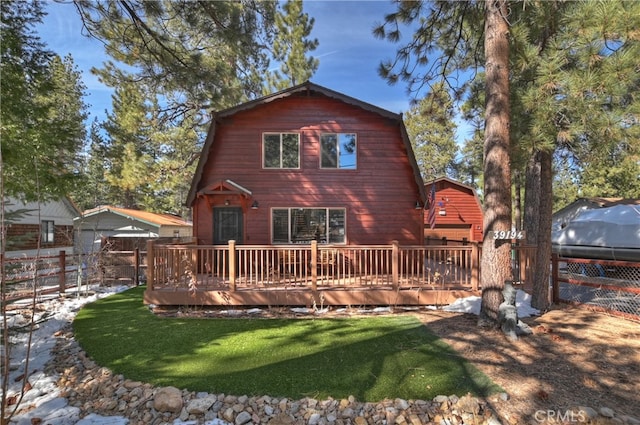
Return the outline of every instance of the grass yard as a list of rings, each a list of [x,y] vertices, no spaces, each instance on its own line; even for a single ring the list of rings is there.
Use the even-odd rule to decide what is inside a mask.
[[[138,287],[103,299],[85,306],[78,314],[74,322],[75,336],[85,351],[98,363],[127,378],[164,386],[170,385],[195,391],[241,395],[266,395],[296,399],[307,397],[319,398],[355,396],[359,401],[378,401],[386,398],[429,399],[439,394],[472,394],[483,396],[502,390],[439,339],[411,315],[378,316],[368,318],[308,319],[218,318],[163,318],[155,316],[142,302],[143,287]]]

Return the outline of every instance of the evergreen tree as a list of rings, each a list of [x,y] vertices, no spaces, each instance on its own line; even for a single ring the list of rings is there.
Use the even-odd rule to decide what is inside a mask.
[[[88,33],[105,43],[106,52],[116,61],[106,63],[102,69],[93,69],[105,84],[115,87],[126,82],[135,82],[144,84],[149,93],[163,98],[163,113],[166,119],[174,119],[188,112],[201,114],[202,121],[209,122],[208,112],[232,106],[262,94],[262,78],[269,64],[265,49],[271,42],[276,3],[257,1],[213,1],[195,2],[187,0],[123,0],[116,2],[109,1],[79,2],[75,3]]]
[[[486,84],[484,157],[484,212],[483,216],[484,230],[481,265],[482,299],[480,315],[480,322],[499,323],[499,314],[498,309],[503,300],[502,290],[506,281],[513,279],[511,267],[511,241],[491,238],[493,233],[510,230],[512,226],[510,153],[509,48],[507,16],[508,9],[506,0],[493,0],[485,3],[486,8],[484,45]]]
[[[525,10],[527,19],[515,19],[516,24],[512,26],[515,67],[521,71],[514,79],[512,98],[519,111],[518,119],[512,130],[520,144],[519,151],[526,153],[525,224],[528,242],[538,246],[537,252],[532,305],[543,310],[549,305],[548,289],[549,271],[547,266],[551,253],[551,218],[553,207],[553,162],[555,156],[556,168],[569,166],[572,171],[568,173],[561,169],[560,177],[569,175],[578,185],[602,168],[613,182],[619,164],[624,171],[626,160],[634,157],[634,143],[638,130],[637,124],[631,124],[638,102],[634,95],[638,90],[637,58],[640,46],[634,29],[640,24],[640,9],[637,2],[586,2],[538,2]],[[622,171],[623,180],[615,183],[621,189],[636,186],[637,178],[628,178],[635,173]],[[604,181],[587,185],[602,196],[608,188]],[[563,199],[564,204],[573,200]]]
[[[454,104],[443,81],[432,85],[431,91],[421,100],[414,105],[404,116],[404,120],[407,130],[423,179],[429,181],[445,175],[450,176],[455,172],[455,160],[457,152],[457,147],[455,139]]]
[[[41,2],[2,1],[0,7],[2,17],[1,40],[0,82],[2,103],[1,116],[3,174],[5,194],[28,200],[45,199],[65,195],[75,180],[78,165],[77,156],[82,145],[85,132],[83,122],[86,117],[86,106],[82,100],[85,88],[80,79],[80,75],[70,58],[61,59],[50,52],[34,32],[34,26],[40,22],[43,15]]]
[[[473,131],[470,139],[466,139],[461,150],[461,158],[456,165],[458,176],[460,180],[478,189],[483,188],[483,152],[484,130],[484,106],[485,101],[484,88],[484,81],[481,75],[469,86],[469,95],[466,101],[461,105],[462,117],[471,124]]]
[[[560,137],[562,152],[572,152],[572,170],[577,171],[579,188],[585,196],[622,196],[637,197],[639,192],[638,176],[640,149],[640,99],[637,94],[640,90],[640,74],[638,70],[638,58],[640,54],[640,38],[637,33],[640,26],[640,2],[608,1],[604,2],[581,2],[579,7],[570,8],[566,18],[566,28],[556,45],[571,46],[566,52],[565,61],[555,81],[563,98],[560,104],[563,125]]]
[[[145,209],[156,212],[166,212],[179,215],[186,218],[190,212],[189,208],[184,205],[196,167],[198,158],[202,147],[193,141],[198,140],[195,123],[197,117],[186,115],[183,122],[173,125],[162,125],[162,121],[156,120],[153,126],[154,130],[151,135],[151,144],[156,147],[155,160],[152,167],[147,172],[152,176],[151,183],[151,192],[145,199],[143,204]]]
[[[282,7],[282,11],[278,11],[275,16],[276,33],[271,51],[274,60],[281,64],[279,70],[268,74],[263,94],[268,94],[294,86],[310,79],[317,69],[320,61],[315,58],[306,56],[307,52],[315,51],[319,43],[317,39],[309,40],[309,36],[313,28],[314,18],[309,19],[308,15],[303,12],[303,0],[288,0]]]
[[[419,25],[408,44],[398,49],[395,60],[383,62],[379,69],[380,75],[392,84],[403,80],[411,92],[418,90],[433,81],[444,80],[460,95],[467,89],[468,84],[457,84],[462,74],[470,68],[476,73],[482,65],[486,73],[486,97],[484,139],[484,236],[482,258],[482,295],[481,322],[498,324],[498,307],[502,301],[502,290],[505,281],[512,279],[509,241],[501,241],[487,238],[492,232],[511,229],[510,132],[509,70],[508,9],[506,0],[492,0],[483,3],[438,1],[432,2],[399,2],[397,11],[385,17],[385,24],[377,26],[373,31],[376,36],[395,42],[401,40],[401,26],[419,21]]]
[[[153,178],[150,172],[153,166],[154,152],[150,140],[152,129],[148,114],[148,108],[141,86],[132,84],[125,84],[117,88],[113,96],[113,112],[107,115],[107,119],[103,126],[107,134],[107,151],[108,165],[105,177],[110,186],[115,189],[118,196],[114,201],[117,206],[128,208],[139,209],[143,207],[143,198],[150,195],[150,186]]]
[[[184,202],[211,115],[211,110],[221,110],[261,95],[269,61],[268,51],[273,35],[276,2],[248,1],[195,2],[187,0],[125,0],[117,1],[75,2],[76,6],[90,35],[102,41],[112,60],[93,70],[106,85],[116,88],[118,94],[114,101],[114,112],[105,124],[109,165],[107,179],[120,197],[113,202],[121,205],[157,211],[185,212]],[[144,89],[134,96],[130,85]],[[119,158],[126,151],[130,156],[126,162]]]
[[[106,176],[106,171],[108,166],[107,157],[106,144],[104,139],[101,134],[102,129],[100,123],[95,119],[90,128],[89,135],[88,151],[83,158],[82,166],[82,170],[80,174],[81,180],[74,188],[71,195],[79,209],[82,211],[100,206],[113,204],[113,194],[110,193],[112,187],[107,183]]]
[[[167,212],[185,216],[190,212],[183,204],[187,195],[201,148],[196,142],[199,138],[195,122],[198,118],[188,114],[183,115],[179,121],[169,122],[159,118],[161,107],[152,99],[146,99],[145,90],[138,85],[126,84],[116,89],[113,98],[113,111],[102,126],[106,133],[105,141],[95,145],[92,154],[103,155],[106,170],[104,174],[105,181],[109,188],[105,193],[112,204],[124,207],[162,213]]]
[[[640,17],[639,2],[599,1],[559,2],[510,2],[509,29],[511,44],[510,104],[513,118],[510,127],[512,143],[509,149],[510,164],[518,171],[513,176],[524,175],[525,195],[525,228],[529,243],[538,245],[532,305],[543,310],[549,304],[547,284],[549,277],[548,264],[551,252],[550,231],[553,204],[554,158],[560,176],[571,177],[561,185],[571,189],[569,193],[592,194],[637,194],[638,134],[638,83],[637,60],[639,53],[637,31]],[[412,87],[419,87],[441,69],[444,76],[480,60],[476,54],[465,54],[467,47],[479,45],[466,35],[480,32],[469,18],[466,25],[455,17],[468,16],[474,4],[457,5],[462,10],[457,14],[437,2],[433,8],[446,22],[437,24],[426,17],[409,47],[401,50],[398,59],[405,60],[413,53],[416,68],[404,67],[401,72],[392,73],[388,65],[381,70],[391,79],[404,80]],[[487,112],[483,106],[488,100],[471,84],[468,115],[478,117]],[[457,36],[441,28],[448,28],[446,21],[459,23]],[[519,198],[521,178],[515,178],[516,202]],[[443,53],[434,60],[431,56],[438,46]],[[481,71],[475,81],[490,81]],[[404,15],[415,19],[421,14],[415,11]],[[420,41],[426,38],[437,41],[429,45]],[[519,207],[517,203],[515,220],[519,221]],[[485,193],[488,178],[485,168]],[[570,172],[559,168],[569,166]],[[419,73],[423,68],[430,72]]]

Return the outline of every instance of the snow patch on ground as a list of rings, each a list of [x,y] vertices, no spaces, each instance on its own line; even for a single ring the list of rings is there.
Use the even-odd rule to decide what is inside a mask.
[[[443,310],[451,312],[469,313],[479,315],[481,306],[481,297],[476,296],[469,297],[458,299],[453,303],[443,308]],[[516,305],[518,313],[518,317],[521,318],[540,315],[540,311],[532,307],[531,306],[531,295],[522,290],[517,290]]]

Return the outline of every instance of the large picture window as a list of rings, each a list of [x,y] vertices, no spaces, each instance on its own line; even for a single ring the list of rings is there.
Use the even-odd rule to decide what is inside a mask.
[[[344,169],[356,169],[357,163],[357,151],[356,134],[352,133],[329,133],[321,135],[320,141],[321,151],[321,168]]]
[[[291,169],[299,168],[300,140],[299,134],[295,133],[265,133],[263,136],[263,168],[276,169]]]
[[[309,243],[314,240],[320,243],[345,243],[345,236],[346,232],[345,225],[345,209],[341,208],[281,208],[272,210],[272,243]]]

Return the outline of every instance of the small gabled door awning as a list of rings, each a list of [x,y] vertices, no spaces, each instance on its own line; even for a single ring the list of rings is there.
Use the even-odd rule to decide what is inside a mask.
[[[252,192],[248,189],[233,181],[229,179],[227,179],[209,185],[197,192],[197,196],[212,195],[239,195],[247,197],[252,197]]]

